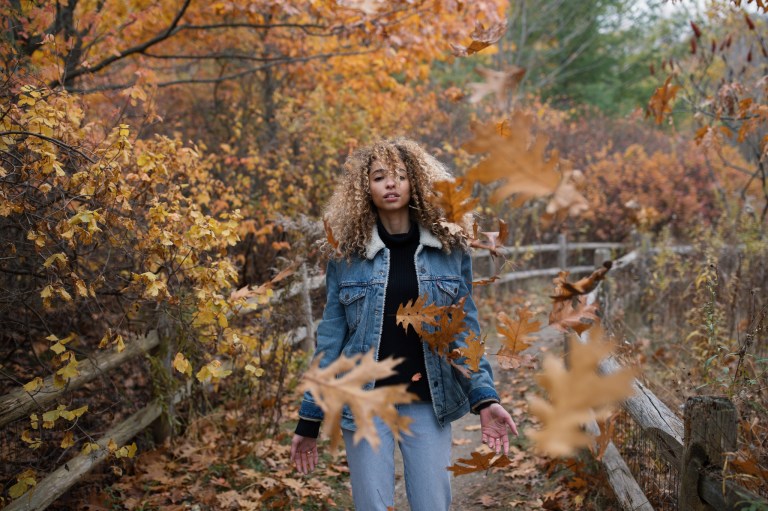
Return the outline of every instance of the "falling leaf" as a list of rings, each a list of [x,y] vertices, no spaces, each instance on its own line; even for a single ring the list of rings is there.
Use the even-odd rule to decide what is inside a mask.
[[[485,353],[485,345],[484,341],[480,340],[475,333],[470,331],[465,341],[468,347],[464,348],[458,348],[457,350],[461,356],[466,357],[466,361],[465,362],[473,372],[480,372],[479,364],[481,359]]]
[[[451,223],[461,224],[465,215],[473,210],[480,200],[472,197],[472,188],[471,183],[467,182],[464,177],[458,177],[452,180],[448,180],[438,181],[434,183],[434,191],[437,193],[431,197],[433,201],[444,213],[444,217]]]
[[[566,332],[569,328],[580,334],[587,330],[598,321],[596,303],[587,304],[586,296],[582,295],[570,299],[554,301],[552,310],[549,317],[549,324],[561,331]]]
[[[316,357],[302,381],[302,388],[309,391],[325,414],[325,429],[331,440],[331,450],[334,450],[340,439],[340,425],[343,406],[348,405],[354,417],[357,429],[354,436],[354,444],[364,439],[376,450],[380,442],[373,419],[376,415],[392,430],[395,437],[399,439],[401,432],[409,434],[408,425],[411,419],[399,416],[395,405],[411,403],[417,396],[407,391],[407,384],[402,384],[380,387],[364,391],[364,385],[372,381],[385,378],[396,373],[394,369],[403,360],[389,358],[378,363],[374,358],[374,350],[364,354],[358,354],[352,357],[343,356],[324,368],[318,367],[322,357]]]
[[[500,135],[494,125],[486,125],[477,129],[474,138],[463,147],[471,154],[487,153],[486,157],[467,172],[466,177],[471,180],[486,184],[496,181],[502,181],[491,197],[492,202],[498,202],[514,194],[522,194],[527,197],[545,196],[553,193],[557,187],[561,176],[556,170],[559,158],[554,152],[548,159],[544,157],[550,139],[541,132],[535,136],[532,132],[533,122],[531,117],[516,111],[510,123],[515,128],[505,135]]]
[[[339,242],[335,238],[332,231],[329,220],[327,218],[323,218],[323,222],[327,240],[330,246],[338,253],[339,251]]]
[[[427,343],[433,352],[439,356],[447,355],[450,344],[466,331],[466,322],[465,324],[466,312],[463,306],[466,300],[466,296],[459,300],[456,304],[438,307],[438,311],[437,320],[434,324],[434,328],[426,328],[416,329],[423,341]]]
[[[471,82],[466,85],[473,91],[467,101],[472,104],[480,102],[487,95],[492,94],[495,96],[497,104],[502,106],[506,101],[507,95],[516,89],[525,74],[526,70],[516,66],[512,66],[509,70],[503,71],[499,71],[488,69],[483,67],[479,67],[475,70],[486,80],[483,82]]]
[[[440,308],[433,304],[427,305],[428,296],[426,293],[417,298],[400,305],[396,313],[396,320],[398,325],[400,325],[407,331],[409,325],[412,326],[417,333],[421,333],[422,329],[422,323],[433,326],[437,325],[436,318],[440,313]]]
[[[500,275],[495,275],[485,279],[476,280],[472,282],[473,286],[482,286],[491,284],[496,281],[500,279]]]
[[[501,340],[502,346],[497,355],[499,363],[502,367],[510,369],[519,367],[521,360],[520,352],[528,348],[532,339],[531,334],[540,330],[540,322],[536,321],[529,321],[533,316],[532,312],[526,308],[517,309],[518,321],[510,319],[504,312],[499,312],[497,315],[498,324],[497,329]]]
[[[449,471],[453,472],[454,477],[480,471],[488,470],[491,468],[502,468],[508,466],[511,462],[507,456],[503,454],[494,460],[497,454],[492,451],[485,454],[474,452],[471,453],[471,458],[459,458],[454,465],[447,467]]]
[[[574,296],[587,294],[593,290],[611,268],[613,264],[611,260],[603,262],[602,267],[597,269],[591,274],[574,283],[567,282],[567,278],[570,272],[565,271],[561,271],[553,281],[555,285],[555,293],[551,298],[555,300],[566,300]]]
[[[566,369],[563,360],[548,355],[543,362],[543,370],[536,379],[549,396],[549,401],[535,396],[529,398],[529,410],[538,418],[543,427],[537,431],[530,429],[525,433],[534,442],[537,449],[551,456],[566,456],[572,454],[576,449],[589,446],[594,440],[583,428],[584,424],[593,419],[607,416],[610,408],[633,394],[634,371],[627,368],[605,375],[598,374],[598,365],[613,349],[610,343],[603,341],[601,335],[591,336],[596,339],[584,344],[574,337],[570,340],[570,368]]]
[[[507,21],[505,19],[500,22],[490,26],[487,30],[481,23],[477,23],[474,30],[470,36],[472,40],[469,46],[464,47],[456,44],[451,44],[452,52],[455,56],[464,57],[478,52],[497,42],[503,35],[507,27]]]

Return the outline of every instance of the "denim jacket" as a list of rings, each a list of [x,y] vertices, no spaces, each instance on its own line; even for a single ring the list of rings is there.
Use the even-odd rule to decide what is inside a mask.
[[[318,325],[316,355],[321,357],[320,368],[329,365],[342,354],[349,356],[375,349],[377,356],[381,336],[386,287],[389,273],[389,252],[374,226],[372,238],[367,247],[365,258],[331,259],[328,264],[326,276],[327,298],[322,320]],[[449,254],[443,251],[441,241],[420,225],[420,241],[415,253],[415,258],[419,295],[428,294],[427,303],[436,303],[442,306],[454,304],[465,296],[466,332],[450,344],[450,349],[465,346],[464,339],[468,331],[480,334],[476,305],[471,296],[472,274],[470,254],[458,247]],[[471,373],[471,378],[464,377],[443,358],[438,356],[423,342],[427,379],[437,420],[441,425],[458,419],[484,402],[500,400],[493,384],[491,365],[484,356],[481,361],[479,372]],[[305,420],[318,421],[323,420],[323,412],[309,392],[305,392],[298,415]],[[354,420],[348,406],[343,409],[341,427],[355,431]],[[373,380],[364,386],[366,390],[374,388]]]

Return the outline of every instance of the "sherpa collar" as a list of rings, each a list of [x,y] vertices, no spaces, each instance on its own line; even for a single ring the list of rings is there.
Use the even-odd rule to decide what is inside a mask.
[[[371,238],[366,247],[366,258],[372,260],[381,249],[385,248],[385,244],[379,235],[376,224],[373,225]],[[419,244],[439,249],[442,249],[442,243],[438,238],[427,229],[420,225],[419,226]]]

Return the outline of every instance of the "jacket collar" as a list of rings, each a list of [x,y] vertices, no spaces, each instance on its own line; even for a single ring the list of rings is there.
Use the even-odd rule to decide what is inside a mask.
[[[366,247],[366,258],[372,260],[381,249],[385,248],[385,244],[379,235],[376,224],[373,225],[371,237]],[[420,245],[427,246],[439,249],[442,249],[442,243],[438,238],[427,229],[420,225],[419,226],[419,241]]]

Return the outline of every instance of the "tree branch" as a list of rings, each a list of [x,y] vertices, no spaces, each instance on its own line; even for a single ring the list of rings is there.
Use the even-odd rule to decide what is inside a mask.
[[[86,68],[81,67],[64,76],[60,83],[55,82],[48,85],[53,88],[64,83],[69,83],[75,78],[82,75],[95,73],[115,62],[133,54],[140,53],[174,35],[178,30],[177,26],[190,4],[192,0],[184,0],[184,3],[169,26],[165,31],[149,40],[137,45],[122,51],[118,55],[113,55],[90,67]]]
[[[68,151],[76,153],[91,163],[95,164],[97,162],[79,150],[57,139],[33,132],[25,131],[0,131],[0,136],[11,135],[23,135],[36,137],[50,142],[55,144]]]

